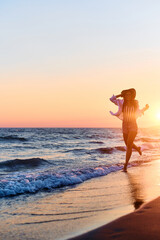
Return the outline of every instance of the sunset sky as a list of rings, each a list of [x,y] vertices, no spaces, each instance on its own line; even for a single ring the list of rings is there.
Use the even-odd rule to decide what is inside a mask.
[[[73,0],[13,0],[6,1],[0,1],[0,78],[1,94],[0,109],[1,113],[0,122],[0,127],[121,127],[121,121],[110,115],[109,110],[115,111],[118,109],[108,100],[112,95],[120,93],[122,89],[133,87],[137,89],[137,98],[141,107],[148,103],[150,108],[138,122],[140,127],[146,127],[160,124],[160,33],[159,29],[160,23],[160,0],[83,0],[79,1]]]

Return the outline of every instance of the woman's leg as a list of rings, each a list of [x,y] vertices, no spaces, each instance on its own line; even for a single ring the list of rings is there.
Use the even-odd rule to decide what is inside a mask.
[[[133,142],[132,148],[133,148],[137,151],[138,151],[139,154],[142,155],[141,147],[136,146]]]
[[[123,137],[126,147],[127,145],[128,134],[127,133],[123,133]]]
[[[136,150],[140,155],[142,155],[141,148],[141,147],[136,146],[133,142],[132,148]],[[128,135],[127,133],[123,133],[123,138],[126,145],[127,147]]]
[[[127,145],[126,155],[126,161],[124,165],[124,169],[122,170],[126,171],[127,170],[127,166],[132,153],[133,142],[136,136],[137,132],[132,132],[132,131],[128,133],[128,136],[126,144],[127,142],[126,147]]]

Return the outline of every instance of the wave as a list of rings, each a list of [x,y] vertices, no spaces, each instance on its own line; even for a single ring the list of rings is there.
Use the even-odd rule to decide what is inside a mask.
[[[5,170],[4,169],[8,171],[17,171],[21,169],[21,168],[25,169],[38,167],[42,165],[50,164],[52,164],[47,161],[47,160],[40,158],[31,158],[29,159],[19,159],[9,160],[1,162],[0,163],[0,169],[1,169]]]
[[[27,141],[27,139],[22,137],[19,137],[15,135],[7,135],[9,136],[5,136],[1,137],[3,136],[0,137],[0,141],[24,141],[22,142]]]
[[[160,142],[160,139],[151,138],[143,137],[136,140],[136,141],[149,142],[154,142],[152,143],[156,142]]]
[[[91,141],[88,143],[97,144],[104,144],[104,142],[100,141]]]
[[[118,150],[119,151],[126,151],[126,148],[122,146],[118,146],[116,147],[112,147],[100,148],[96,149],[96,152],[98,152],[102,154],[112,154],[113,152]]]
[[[126,146],[116,146],[114,147],[109,147],[99,148],[88,150],[90,149],[81,148],[66,150],[63,152],[67,153],[71,152],[77,155],[86,154],[93,154],[97,153],[104,154],[113,154],[113,153],[118,151],[125,152],[126,150]],[[142,152],[146,150],[148,150],[158,148],[160,147],[160,143],[148,143],[150,142],[146,143],[140,145]],[[136,151],[134,148],[133,151]]]
[[[71,152],[76,154],[87,153],[87,150],[84,148],[76,148],[78,149],[74,148],[76,149],[70,149],[62,151],[65,153],[70,153]]]
[[[99,134],[95,134],[87,135],[83,136],[87,139],[107,139],[105,138],[109,139],[113,139],[113,137],[112,136],[101,133]]]
[[[87,154],[93,154],[99,152],[97,153],[106,154],[112,154],[113,152],[118,150],[119,151],[126,151],[126,147],[124,146],[125,147],[121,146],[115,146],[117,147],[112,147],[100,148],[89,150],[90,149],[81,148],[65,150],[62,152],[67,153],[71,153],[69,152],[76,154],[76,155]],[[96,143],[98,142],[93,142]]]
[[[58,171],[56,172],[53,170],[48,170],[43,172],[29,173],[24,173],[22,174],[18,173],[10,175],[6,175],[4,179],[1,176],[0,183],[0,197],[4,197],[15,196],[21,194],[31,193],[35,193],[39,191],[52,190],[56,188],[59,188],[72,185],[79,184],[89,179],[107,175],[110,173],[120,171],[123,167],[123,163],[118,163],[120,164],[109,165],[111,166],[106,166],[88,167],[75,170]],[[129,163],[128,167],[135,166],[136,166],[143,162],[136,161],[134,162]]]
[[[110,147],[102,148],[95,149],[95,151],[100,153],[103,154],[111,154],[116,151],[120,151],[124,152],[126,151],[126,147],[124,146],[118,146],[114,147]],[[148,142],[140,145],[141,149],[142,152],[146,150],[152,150],[150,149],[160,148],[160,142],[159,144],[157,140],[157,143],[152,143]],[[136,151],[134,148],[133,151]]]
[[[150,150],[158,148],[160,148],[160,143],[146,143],[141,145],[141,149],[142,151],[146,150]]]

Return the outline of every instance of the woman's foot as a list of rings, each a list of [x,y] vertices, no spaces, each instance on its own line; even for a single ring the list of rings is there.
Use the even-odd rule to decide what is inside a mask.
[[[127,172],[127,165],[125,163],[124,166],[123,171],[126,172]]]
[[[141,147],[137,147],[139,148],[137,150],[140,155],[142,155]]]

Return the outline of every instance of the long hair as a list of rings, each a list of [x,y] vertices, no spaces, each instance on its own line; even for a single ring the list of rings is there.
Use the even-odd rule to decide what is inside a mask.
[[[125,94],[129,92],[131,93],[131,97],[130,106],[133,106],[134,107],[134,111],[136,111],[138,106],[138,102],[139,101],[135,100],[136,94],[136,90],[133,88],[125,90],[124,89],[121,93],[121,95],[124,99],[122,110],[123,113],[124,109],[125,105],[126,107],[127,101],[125,99]]]

